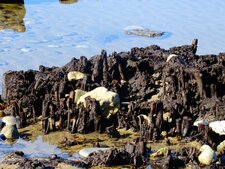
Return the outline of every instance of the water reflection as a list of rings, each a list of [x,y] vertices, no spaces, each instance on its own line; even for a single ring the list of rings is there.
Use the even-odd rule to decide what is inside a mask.
[[[59,0],[60,3],[65,4],[72,4],[78,2],[78,0]]]
[[[13,2],[9,0],[6,1],[2,0],[4,1],[0,1],[0,30],[10,29],[16,32],[25,32],[26,28],[25,27],[24,21],[24,17],[26,13],[26,10],[24,6],[24,1],[18,0]],[[17,2],[17,4],[14,3]]]
[[[5,3],[18,4],[24,4],[24,0],[0,0],[0,3]]]
[[[6,154],[14,152],[20,150],[18,151],[23,151],[27,157],[47,157],[51,154],[57,154],[59,157],[64,158],[69,158],[68,154],[66,153],[64,153],[58,148],[54,145],[52,145],[47,142],[43,141],[43,137],[39,136],[32,142],[33,141],[28,141],[21,139],[21,138],[12,143],[13,142],[1,142],[0,140],[0,162],[1,162]],[[75,154],[69,159],[74,159],[78,157],[77,154]]]
[[[16,32],[25,32],[26,30],[26,28],[24,22],[24,17],[26,13],[26,10],[24,4],[24,0],[0,0],[0,30],[5,30],[10,29]],[[78,2],[78,0],[60,0],[58,1],[62,4],[72,4]]]

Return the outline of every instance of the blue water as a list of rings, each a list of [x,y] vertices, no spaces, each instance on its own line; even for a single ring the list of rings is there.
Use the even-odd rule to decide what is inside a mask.
[[[79,158],[79,154],[75,154],[69,157],[67,153],[64,153],[58,148],[54,145],[49,144],[48,142],[44,142],[41,136],[38,136],[36,140],[32,142],[33,141],[26,141],[22,139],[21,138],[16,141],[16,143],[12,144],[7,143],[7,141],[3,142],[4,141],[0,141],[0,163],[4,158],[6,154],[15,152],[16,151],[20,151],[24,152],[25,156],[30,158],[31,157],[49,157],[50,154],[57,154],[59,157],[69,159],[75,159]]]

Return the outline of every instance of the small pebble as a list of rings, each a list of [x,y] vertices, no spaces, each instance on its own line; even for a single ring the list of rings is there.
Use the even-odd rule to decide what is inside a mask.
[[[24,154],[24,152],[20,151],[16,151],[15,154],[21,156],[25,155]]]
[[[52,154],[48,157],[52,160],[54,160],[58,158],[59,157],[55,154]]]

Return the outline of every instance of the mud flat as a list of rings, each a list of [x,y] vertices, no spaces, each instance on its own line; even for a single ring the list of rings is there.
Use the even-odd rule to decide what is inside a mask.
[[[191,167],[197,168],[204,166],[223,167],[225,163],[224,158],[224,135],[225,127],[224,123],[225,101],[225,52],[217,55],[196,55],[198,40],[194,39],[191,45],[178,46],[165,50],[155,45],[142,48],[133,48],[128,52],[114,52],[109,55],[103,49],[100,55],[94,56],[89,59],[82,55],[79,59],[73,58],[69,63],[62,67],[47,67],[40,65],[39,70],[17,71],[9,71],[5,73],[3,78],[2,109],[5,115],[12,115],[20,119],[21,129],[21,135],[31,139],[35,130],[44,135],[43,137],[54,136],[49,138],[49,142],[54,140],[58,146],[70,153],[76,152],[85,147],[110,147],[110,150],[94,152],[82,161],[83,167],[105,166],[109,167],[114,166],[131,165],[136,168],[145,167],[149,165],[153,168],[186,168]],[[71,133],[63,137],[53,134],[62,132]],[[22,130],[33,125],[33,130]]]

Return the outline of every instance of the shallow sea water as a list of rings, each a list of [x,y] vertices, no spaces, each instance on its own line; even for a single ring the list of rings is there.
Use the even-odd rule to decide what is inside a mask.
[[[16,142],[14,143],[7,143],[7,141],[3,142],[4,141],[0,141],[0,162],[1,162],[6,154],[12,152],[19,151],[23,151],[26,157],[49,157],[50,154],[56,154],[60,157],[62,158],[73,159],[78,158],[78,154],[74,154],[73,156],[68,156],[68,154],[66,153],[64,153],[58,148],[54,145],[49,144],[48,142],[44,142],[42,138],[42,136],[38,136],[35,141],[27,141],[20,138],[21,139],[16,140]]]
[[[5,71],[10,70],[19,70],[38,69],[38,65],[53,66],[62,66],[71,60],[72,57],[79,57],[83,55],[89,57],[100,53],[101,49],[105,49],[109,54],[113,51],[127,51],[134,46],[143,47],[155,44],[167,49],[174,46],[189,44],[195,38],[199,38],[198,54],[216,54],[225,51],[224,45],[225,29],[225,17],[224,13],[225,5],[225,1],[219,0],[200,0],[196,1],[182,0],[177,1],[173,0],[84,0],[80,0],[71,4],[63,4],[55,0],[25,0],[24,5],[7,5],[0,2],[0,80]],[[123,31],[130,27],[141,27],[150,29],[154,31],[162,31],[166,32],[165,36],[154,38],[143,37],[131,35],[126,35]],[[39,136],[36,144],[19,140],[15,145],[11,146],[0,142],[0,155],[6,151],[13,151],[19,147],[22,151],[27,151],[25,145],[29,145],[33,152],[38,148],[34,146],[44,143]],[[49,146],[56,152],[60,151],[58,148]]]

